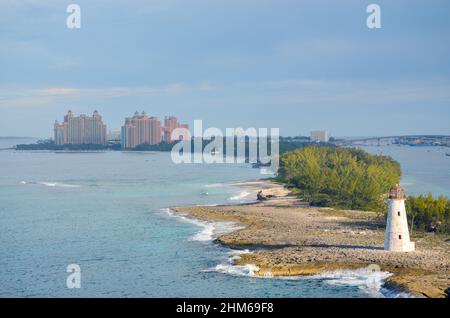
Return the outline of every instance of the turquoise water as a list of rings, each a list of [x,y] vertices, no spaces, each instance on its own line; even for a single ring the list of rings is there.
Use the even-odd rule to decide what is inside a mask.
[[[242,189],[226,186],[224,182],[249,180],[261,177],[258,170],[245,165],[173,165],[169,153],[144,153],[122,152],[87,153],[19,152],[7,150],[0,153],[0,297],[110,297],[114,296],[133,297],[379,297],[396,295],[380,287],[387,273],[368,273],[364,271],[339,272],[306,278],[276,279],[251,277],[252,267],[238,267],[230,265],[231,250],[213,244],[211,240],[217,234],[231,229],[237,225],[194,222],[169,214],[167,208],[174,205],[235,203],[251,199]],[[81,289],[66,288],[66,266],[74,263],[81,267]],[[1,140],[0,146],[5,145],[9,141]]]

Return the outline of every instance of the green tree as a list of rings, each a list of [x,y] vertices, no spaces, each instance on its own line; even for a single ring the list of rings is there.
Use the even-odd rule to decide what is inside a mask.
[[[284,153],[281,157],[278,179],[298,189],[304,199],[317,206],[332,206],[341,208],[383,210],[385,209],[383,195],[399,182],[401,172],[399,164],[389,157],[369,154],[359,149],[321,146],[311,146]]]
[[[409,223],[410,223],[411,231],[415,229],[423,231],[434,231],[438,233],[450,234],[450,201],[447,197],[441,196],[434,198],[432,194],[427,195],[411,196],[407,199],[406,203]]]

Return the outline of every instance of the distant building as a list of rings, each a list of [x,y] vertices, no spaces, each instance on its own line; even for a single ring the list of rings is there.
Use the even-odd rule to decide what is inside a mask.
[[[114,130],[110,130],[107,135],[107,141],[116,142],[120,142],[121,134],[121,130],[117,129],[112,129]]]
[[[77,117],[73,116],[73,113],[69,110],[66,116],[64,116],[64,122],[60,123],[55,120],[54,129],[54,137],[56,145],[73,144],[89,144],[106,145],[106,125],[103,123],[102,118],[98,111],[94,111],[93,116],[87,116],[83,114]]]
[[[121,139],[123,148],[133,148],[138,145],[145,144],[156,144],[161,142],[157,140],[153,143],[151,143],[150,131],[151,131],[150,123],[149,118],[144,111],[140,114],[136,111],[133,117],[129,117],[125,119],[125,123],[121,130]]]
[[[122,125],[121,132],[121,142],[122,148],[133,148],[137,146],[138,145],[137,138],[137,128],[131,123],[131,119],[127,118],[123,127]]]
[[[178,136],[178,138],[172,138],[172,135],[171,137],[173,131],[178,128],[182,128],[189,129],[189,126],[186,124],[180,124],[178,121],[177,117],[171,116],[166,116],[164,120],[163,135],[163,140],[168,143],[173,142],[173,141],[182,139],[182,137]]]
[[[172,139],[171,136],[172,132],[177,128],[189,128],[187,124],[180,124],[177,118],[173,116],[164,117],[164,127],[157,117],[148,117],[145,112],[140,113],[135,112],[134,116],[126,118],[121,130],[121,140],[123,148],[133,148],[141,144],[155,145],[164,141],[169,143],[170,142],[181,139],[181,137]]]
[[[161,123],[157,117],[151,117],[149,118],[149,122],[150,144],[158,144],[161,142],[162,138],[162,128]]]
[[[310,137],[310,141],[313,142],[328,142],[329,140],[329,138],[328,131],[324,130],[325,131],[311,131]]]

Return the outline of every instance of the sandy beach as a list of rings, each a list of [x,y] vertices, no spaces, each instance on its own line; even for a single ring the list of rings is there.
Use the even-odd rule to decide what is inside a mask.
[[[237,265],[254,264],[259,268],[256,275],[291,276],[317,274],[326,271],[363,268],[374,264],[382,270],[394,273],[386,282],[389,287],[408,292],[417,297],[446,298],[445,292],[450,285],[450,269],[449,244],[444,237],[425,233],[414,233],[412,239],[416,244],[416,252],[400,253],[387,252],[383,250],[385,224],[382,216],[366,211],[346,211],[327,208],[310,207],[305,202],[301,202],[282,185],[265,180],[257,181],[237,183],[231,185],[255,190],[260,189],[266,200],[260,202],[237,205],[177,207],[173,211],[186,213],[191,217],[211,221],[231,221],[245,224],[244,228],[219,236],[214,242],[236,249],[249,249],[254,253],[244,254],[235,260]]]

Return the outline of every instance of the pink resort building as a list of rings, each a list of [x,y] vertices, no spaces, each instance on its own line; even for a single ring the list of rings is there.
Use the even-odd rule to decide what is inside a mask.
[[[56,119],[54,126],[54,139],[56,145],[74,144],[89,144],[106,145],[106,126],[103,122],[102,117],[96,109],[91,117],[83,114],[77,117],[69,110],[62,123],[59,123]]]
[[[179,128],[184,128],[189,129],[188,124],[179,124],[177,117],[171,116],[166,116],[164,120],[164,127],[157,117],[149,117],[144,111],[140,114],[136,111],[133,117],[127,117],[121,131],[121,136],[122,148],[129,149],[143,144],[154,145],[161,143],[163,141],[169,143],[176,140],[171,140],[171,134],[174,129]]]

